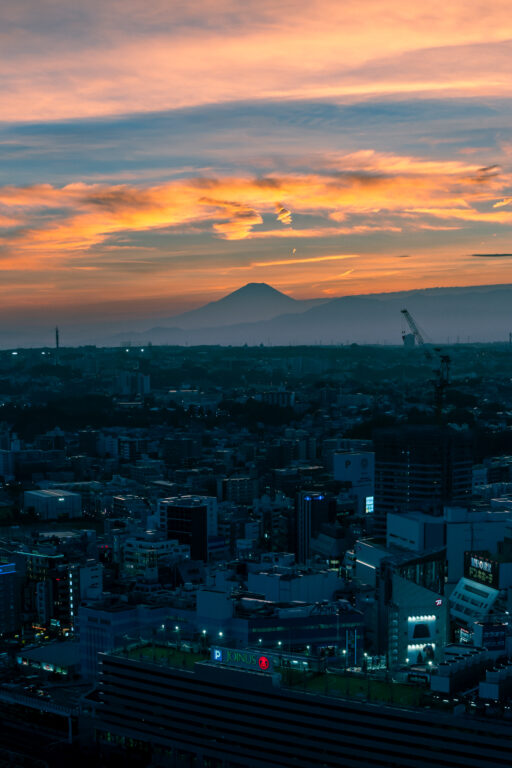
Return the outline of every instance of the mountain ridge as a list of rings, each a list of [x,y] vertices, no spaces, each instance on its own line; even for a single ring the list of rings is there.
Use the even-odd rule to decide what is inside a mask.
[[[321,342],[328,343],[371,343],[400,344],[403,319],[401,313],[405,303],[427,334],[427,338],[443,344],[450,337],[481,341],[507,339],[512,326],[512,285],[480,286],[423,289],[391,293],[354,295],[322,300],[296,300],[264,284],[285,300],[279,299],[279,306],[293,309],[263,319],[251,320],[246,305],[242,305],[243,317],[230,315],[234,305],[228,301],[220,305],[229,309],[217,315],[217,322],[209,322],[202,326],[178,326],[179,315],[172,318],[173,328],[167,328],[159,320],[159,326],[143,332],[132,334],[131,338],[158,343],[193,344],[309,344]],[[194,311],[197,320],[202,309],[209,308],[210,313],[225,299],[232,300],[233,293]],[[234,294],[244,297],[245,285]],[[221,317],[228,317],[228,323],[220,324]],[[254,284],[247,284],[252,292]]]
[[[232,315],[239,313],[239,319],[245,322],[253,322],[266,321],[286,312],[299,313],[307,310],[316,304],[327,302],[330,299],[310,299],[302,300],[291,297],[266,283],[250,282],[220,298],[195,309],[159,320],[159,325],[168,322],[185,330],[192,330],[204,327],[215,327],[232,324]]]

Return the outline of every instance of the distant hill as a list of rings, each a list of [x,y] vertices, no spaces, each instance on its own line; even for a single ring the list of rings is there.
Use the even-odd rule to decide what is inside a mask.
[[[326,299],[296,300],[265,283],[248,283],[239,289],[216,301],[211,302],[197,309],[169,318],[172,326],[187,329],[209,328],[247,322],[257,322],[269,320],[282,314],[303,312],[315,305],[327,301]]]
[[[505,341],[512,330],[512,285],[445,288],[343,297],[327,300],[297,301],[265,284],[251,283],[218,301],[169,319],[172,327],[160,326],[141,333],[125,333],[122,337],[157,344],[296,344],[367,343],[400,344],[402,327],[401,309],[405,307],[410,311],[431,342],[438,343],[476,341]]]

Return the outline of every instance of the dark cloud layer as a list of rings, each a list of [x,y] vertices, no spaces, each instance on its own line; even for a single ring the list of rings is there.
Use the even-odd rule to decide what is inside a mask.
[[[474,258],[485,258],[496,259],[503,258],[505,259],[512,258],[512,253],[474,253],[470,255]]]

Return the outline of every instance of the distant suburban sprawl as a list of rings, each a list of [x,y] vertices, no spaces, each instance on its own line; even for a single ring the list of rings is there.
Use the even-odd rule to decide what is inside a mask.
[[[400,346],[329,345],[272,347],[60,346],[4,350],[0,355],[0,758],[29,766],[106,765],[238,768],[272,768],[510,765],[509,732],[512,708],[512,349],[510,343],[432,345],[424,340],[410,312]]]

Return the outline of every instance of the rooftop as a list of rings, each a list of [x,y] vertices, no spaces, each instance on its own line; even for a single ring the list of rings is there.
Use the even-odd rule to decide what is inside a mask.
[[[374,677],[365,674],[346,671],[342,669],[329,669],[323,672],[308,671],[304,672],[287,667],[280,667],[281,686],[312,694],[325,695],[334,697],[393,704],[405,707],[419,707],[424,705],[427,692],[423,686],[409,683],[397,682],[380,677]],[[210,650],[197,651],[169,646],[146,644],[136,644],[114,651],[114,655],[132,660],[179,669],[193,671],[196,662],[218,665],[211,658]],[[247,669],[236,667],[237,672],[248,673]],[[250,671],[254,674],[268,674],[258,672]]]
[[[18,654],[21,658],[64,667],[78,664],[80,656],[80,648],[78,642],[56,642],[29,649],[22,649]]]
[[[69,497],[74,498],[79,494],[61,489],[45,489],[43,490],[36,490],[26,491],[27,494],[35,495],[44,498],[62,498]]]
[[[196,652],[189,650],[181,650],[171,646],[147,644],[137,644],[115,650],[114,654],[128,659],[175,668],[191,670],[196,662],[205,661],[210,658],[210,653],[208,649],[203,652]]]

